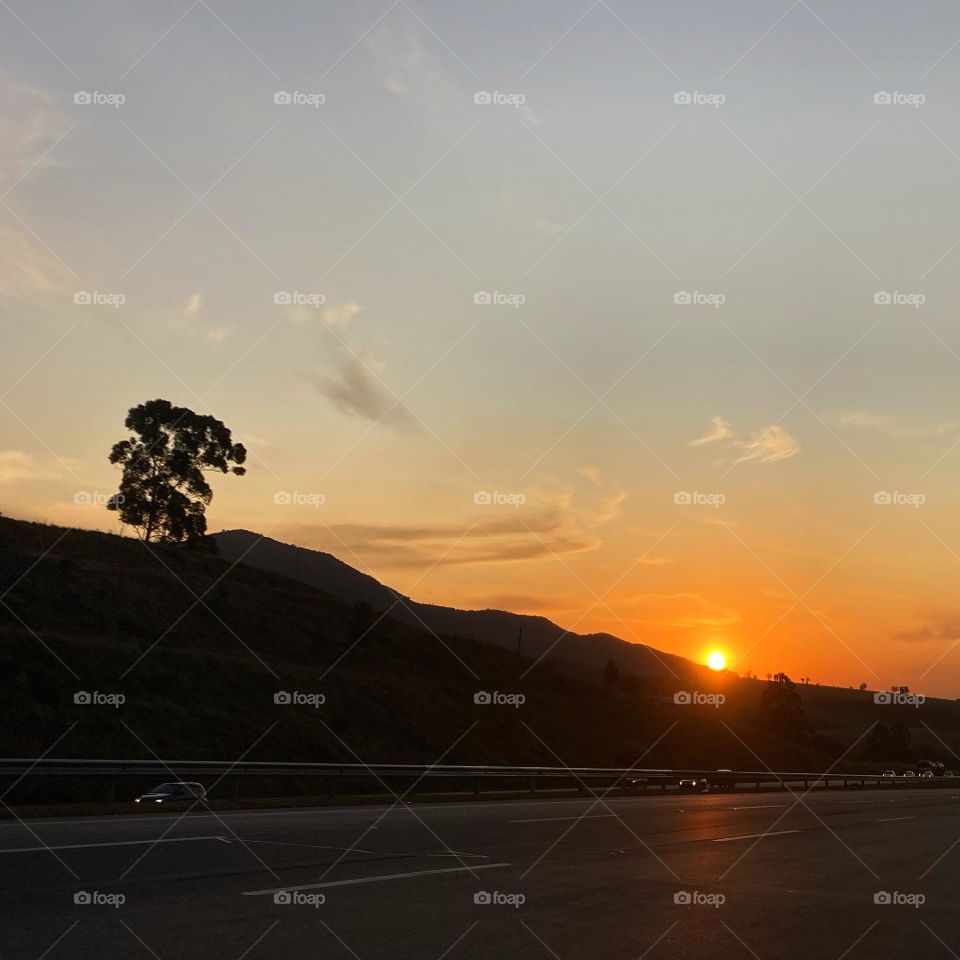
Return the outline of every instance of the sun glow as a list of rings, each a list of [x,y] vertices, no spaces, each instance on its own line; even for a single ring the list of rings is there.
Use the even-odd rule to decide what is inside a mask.
[[[712,651],[708,656],[706,662],[710,669],[717,671],[723,670],[726,665],[726,657],[721,651]]]

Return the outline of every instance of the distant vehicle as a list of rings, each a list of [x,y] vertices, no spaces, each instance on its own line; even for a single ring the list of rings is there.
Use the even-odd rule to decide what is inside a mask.
[[[636,793],[644,793],[647,791],[648,779],[644,777],[642,778],[631,778],[624,781],[623,786],[624,791]]]
[[[710,789],[709,781],[704,778],[682,778],[679,782],[678,786],[681,791],[693,793],[708,793]]]
[[[919,775],[920,778],[930,778],[930,779],[934,778],[934,773],[929,770],[923,770]]]
[[[914,778],[916,775],[913,770],[907,770],[901,775],[905,778]]]
[[[945,770],[943,774],[944,777],[953,777],[954,775],[953,771],[949,770]]]
[[[893,770],[885,770],[882,775],[883,778],[895,778],[897,773]]]
[[[135,798],[135,803],[155,803],[159,804],[177,801],[206,801],[206,791],[200,783],[194,782],[169,782],[160,784],[147,793]]]

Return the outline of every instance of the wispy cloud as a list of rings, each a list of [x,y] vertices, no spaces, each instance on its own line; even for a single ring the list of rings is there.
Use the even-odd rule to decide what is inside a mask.
[[[730,424],[721,417],[713,417],[711,420],[711,428],[707,433],[702,436],[690,441],[690,446],[696,446],[715,442],[729,438],[734,435]]]
[[[711,419],[711,428],[703,435],[688,442],[691,447],[719,443],[739,451],[733,462],[738,463],[753,461],[761,463],[772,463],[792,457],[801,450],[799,441],[779,425],[775,424],[752,432],[748,439],[739,439],[731,424],[717,415]],[[729,462],[721,459],[720,463]]]
[[[888,415],[861,410],[850,410],[831,413],[827,419],[832,423],[844,428],[872,431],[896,438],[927,437],[937,437],[956,431],[958,423],[954,421],[927,423],[906,423],[900,418]]]
[[[744,451],[735,461],[739,463],[754,460],[764,463],[770,463],[775,462],[793,457],[800,449],[799,441],[779,425],[768,426],[752,433],[749,440],[735,443]]]
[[[192,338],[202,340],[212,345],[222,343],[232,331],[232,326],[219,322],[213,322],[206,316],[204,308],[204,296],[201,290],[189,295],[185,301],[173,310],[166,313],[166,321],[170,329]]]

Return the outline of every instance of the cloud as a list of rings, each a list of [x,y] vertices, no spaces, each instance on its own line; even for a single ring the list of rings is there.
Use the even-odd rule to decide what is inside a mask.
[[[700,437],[690,441],[690,446],[696,446],[711,443],[732,437],[734,434],[730,424],[720,417],[713,417],[711,420],[712,427],[707,433]]]
[[[329,526],[323,532],[307,525],[292,529],[288,537],[292,542],[320,547],[353,562],[359,557],[375,571],[379,567],[431,568],[436,565],[447,566],[535,561],[596,550],[603,543],[596,530],[616,516],[624,494],[615,486],[598,490],[561,487],[551,492],[528,491],[525,502],[517,507],[504,504],[474,502],[470,493],[470,513],[448,521],[429,524],[405,523],[362,524],[341,523]]]
[[[689,446],[698,446],[726,441],[724,445],[741,451],[733,463],[752,461],[763,463],[771,463],[790,458],[800,451],[799,441],[780,426],[776,424],[754,431],[748,440],[738,440],[731,424],[718,416],[711,418],[711,429],[705,434],[689,442]],[[720,464],[729,462],[721,459]]]
[[[615,599],[612,603],[624,619],[632,623],[640,623],[664,627],[676,627],[688,629],[719,628],[731,627],[739,623],[741,618],[738,612],[719,605],[699,594],[684,592],[671,593],[643,593]]]
[[[861,410],[835,412],[827,417],[829,421],[841,427],[873,431],[897,438],[926,437],[936,437],[955,431],[959,424],[953,421],[924,424],[907,424],[898,418]]]
[[[894,634],[894,639],[903,642],[954,641],[960,639],[960,613],[950,613],[933,618],[913,629],[901,631]]]
[[[170,328],[191,338],[203,340],[210,344],[220,344],[231,333],[233,328],[226,324],[209,322],[204,313],[204,296],[201,290],[189,295],[181,305],[166,315],[166,322]]]
[[[442,49],[442,44],[416,16],[398,14],[384,20],[364,37],[363,46],[374,60],[374,67],[384,90],[396,98],[422,109],[425,117],[453,116],[458,108],[464,110],[472,106],[472,98],[455,79],[436,52]],[[464,68],[458,64],[455,68],[460,72]]]
[[[332,363],[332,370],[308,378],[320,393],[330,399],[341,412],[404,430],[410,430],[418,427],[418,423],[404,404],[400,401],[382,384],[377,375],[378,369],[382,367],[370,351],[353,352],[347,346],[337,346]]]
[[[55,157],[59,149],[44,156],[44,152],[69,128],[69,119],[59,108],[53,95],[39,89],[18,84],[7,75],[0,73],[0,181],[8,188],[20,178],[24,184],[56,165]],[[59,302],[68,301],[75,289],[68,270],[54,255],[31,237],[27,229],[5,224],[0,229],[0,256],[5,268],[0,273],[0,295],[25,303],[55,300]],[[21,213],[22,220],[29,221],[29,213]],[[17,183],[10,200],[16,197]]]
[[[39,461],[32,455],[23,451],[11,449],[0,451],[0,485],[32,480],[48,480],[60,478],[69,462],[65,461],[58,466],[52,463]]]
[[[749,441],[738,442],[736,445],[743,449],[744,453],[736,460],[737,463],[756,460],[762,463],[771,463],[790,458],[799,452],[800,446],[799,441],[778,425],[773,425],[759,430],[753,433]]]

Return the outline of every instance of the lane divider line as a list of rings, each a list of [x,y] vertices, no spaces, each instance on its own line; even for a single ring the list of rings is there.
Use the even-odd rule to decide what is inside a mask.
[[[717,838],[713,838],[711,842],[729,842],[750,839],[760,839],[769,837],[800,833],[799,829],[788,830],[762,833],[750,835],[744,835],[731,837]]]
[[[114,841],[97,843],[54,845],[0,849],[0,854],[50,851],[74,849],[99,848],[119,846],[150,845],[164,843],[191,842],[197,841],[212,840],[229,843],[229,837],[211,835],[207,836],[121,841]]]
[[[479,865],[472,867],[465,866],[406,873],[379,875],[335,881],[279,887],[243,892],[244,896],[256,896],[271,895],[275,893],[356,885],[391,880],[408,879],[445,874],[468,872],[472,873],[476,871],[509,867],[513,865],[507,862],[502,863]]]

